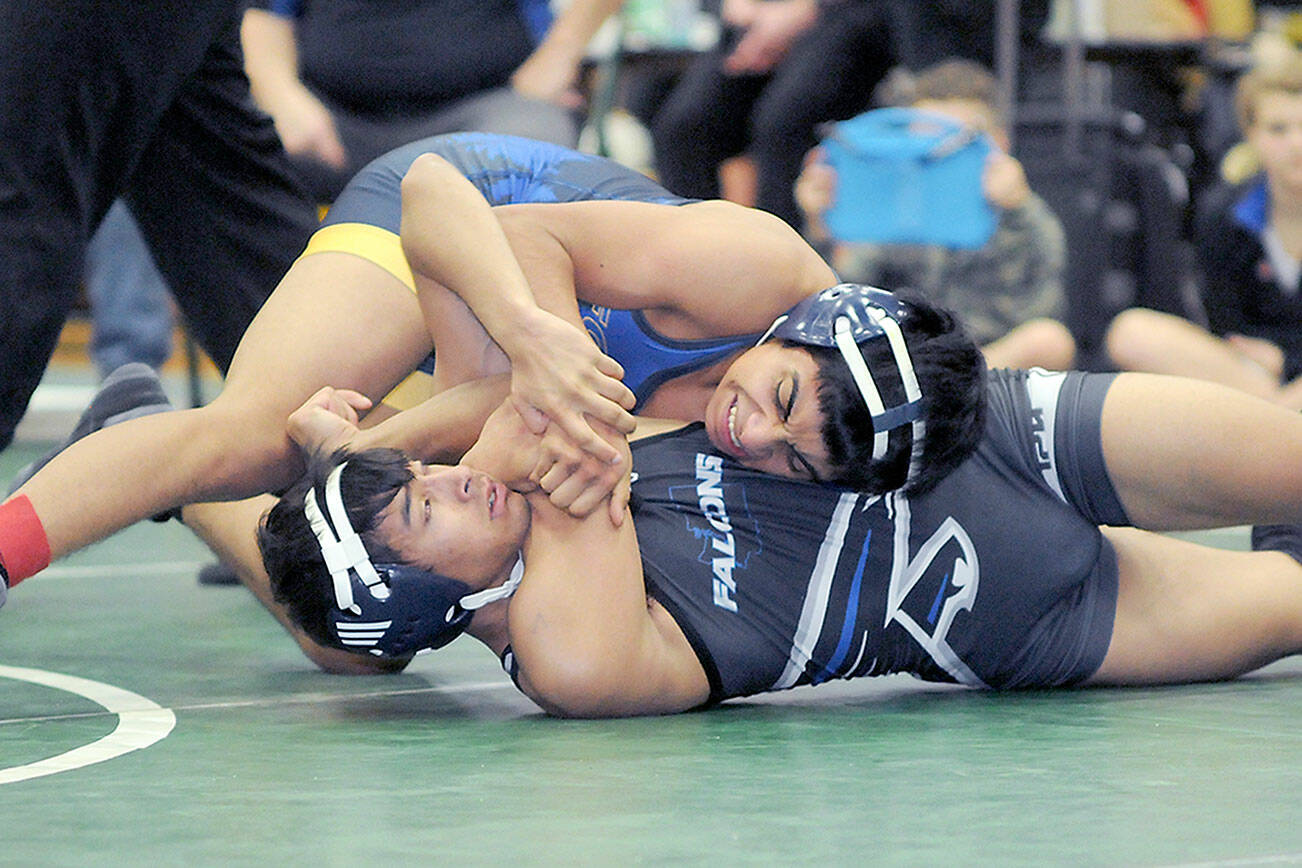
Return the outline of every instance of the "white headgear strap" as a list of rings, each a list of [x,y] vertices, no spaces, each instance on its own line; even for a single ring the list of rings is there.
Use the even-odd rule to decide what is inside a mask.
[[[319,542],[325,564],[331,576],[337,603],[340,609],[360,614],[361,610],[354,602],[350,570],[355,570],[376,599],[387,599],[389,590],[374,568],[362,541],[351,526],[340,492],[340,478],[347,461],[332,469],[326,480],[326,505],[338,535],[333,531],[318,506],[315,486],[308,491],[304,504],[306,517]]]
[[[834,325],[834,340],[844,359],[875,423],[872,460],[880,460],[886,455],[891,425],[882,423],[887,412],[870,371],[852,334],[852,322],[846,317],[838,317]],[[886,336],[905,392],[906,403],[914,405],[923,397],[900,325],[883,310],[871,307],[867,313]],[[925,423],[920,416],[912,420],[912,441],[908,481],[912,481],[919,470]]]
[[[915,404],[921,400],[922,393],[906,342],[898,322],[884,311],[875,308],[870,311],[870,315],[886,334],[891,347],[895,362],[905,390],[906,399],[909,404]],[[926,428],[924,419],[920,415],[911,421],[912,433],[910,464],[906,484],[914,480],[921,468],[921,459]]]
[[[462,597],[458,604],[465,610],[475,610],[496,601],[510,597],[519,586],[524,572],[524,564],[522,556],[518,556],[515,564],[506,582],[499,586],[482,590]]]

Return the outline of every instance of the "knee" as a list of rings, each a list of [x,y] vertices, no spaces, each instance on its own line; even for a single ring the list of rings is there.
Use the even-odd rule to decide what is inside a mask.
[[[1037,365],[1053,370],[1069,370],[1074,363],[1076,354],[1076,343],[1069,329],[1059,321],[1045,318],[1033,320],[1027,323],[1028,341],[1035,356]]]
[[[1168,315],[1143,308],[1129,308],[1116,315],[1109,324],[1104,336],[1104,346],[1108,356],[1115,365],[1123,370],[1140,369],[1144,367],[1143,361],[1153,343],[1154,335],[1164,327],[1163,322]]]

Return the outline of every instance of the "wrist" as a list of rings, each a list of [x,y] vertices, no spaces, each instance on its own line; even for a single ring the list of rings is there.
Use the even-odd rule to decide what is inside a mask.
[[[514,305],[504,311],[501,320],[504,326],[493,333],[493,338],[514,363],[519,352],[546,345],[547,323],[551,315],[535,305]]]
[[[351,435],[341,440],[331,451],[335,451],[340,448],[347,448],[350,453],[357,453],[383,445],[374,433],[376,429],[369,428],[355,430]]]

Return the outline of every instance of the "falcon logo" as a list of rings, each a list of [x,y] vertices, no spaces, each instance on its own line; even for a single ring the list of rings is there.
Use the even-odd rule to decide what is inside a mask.
[[[606,332],[610,322],[611,308],[595,305],[583,305],[580,310],[582,323],[592,339],[603,353],[608,351],[608,344]]]
[[[694,507],[684,511],[689,531],[704,544],[697,560],[710,566],[714,604],[729,611],[737,612],[735,571],[744,570],[751,555],[758,551],[755,544],[759,539],[756,523],[749,513],[743,485],[723,483],[723,458],[698,452],[695,459],[695,477],[698,483],[694,488],[682,487],[670,489],[674,501]],[[730,501],[735,514],[728,513]]]
[[[971,612],[975,604],[980,584],[979,560],[974,543],[961,525],[950,515],[905,563],[903,557],[894,560],[887,597],[884,626],[896,621],[910,634],[935,662],[959,682],[971,686],[983,686],[981,679],[971,671],[949,644],[948,634],[956,618],[963,612]],[[910,513],[906,497],[894,497],[897,506],[896,551],[908,555]]]

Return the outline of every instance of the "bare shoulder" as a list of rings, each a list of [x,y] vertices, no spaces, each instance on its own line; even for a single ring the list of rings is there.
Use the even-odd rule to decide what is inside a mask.
[[[579,520],[550,505],[543,496],[530,495],[535,517],[524,551],[525,575],[509,611],[509,634],[519,668],[521,688],[544,709],[557,715],[593,717],[674,712],[697,706],[709,696],[708,678],[682,630],[662,607],[649,603],[632,520],[615,529],[601,511]]]

